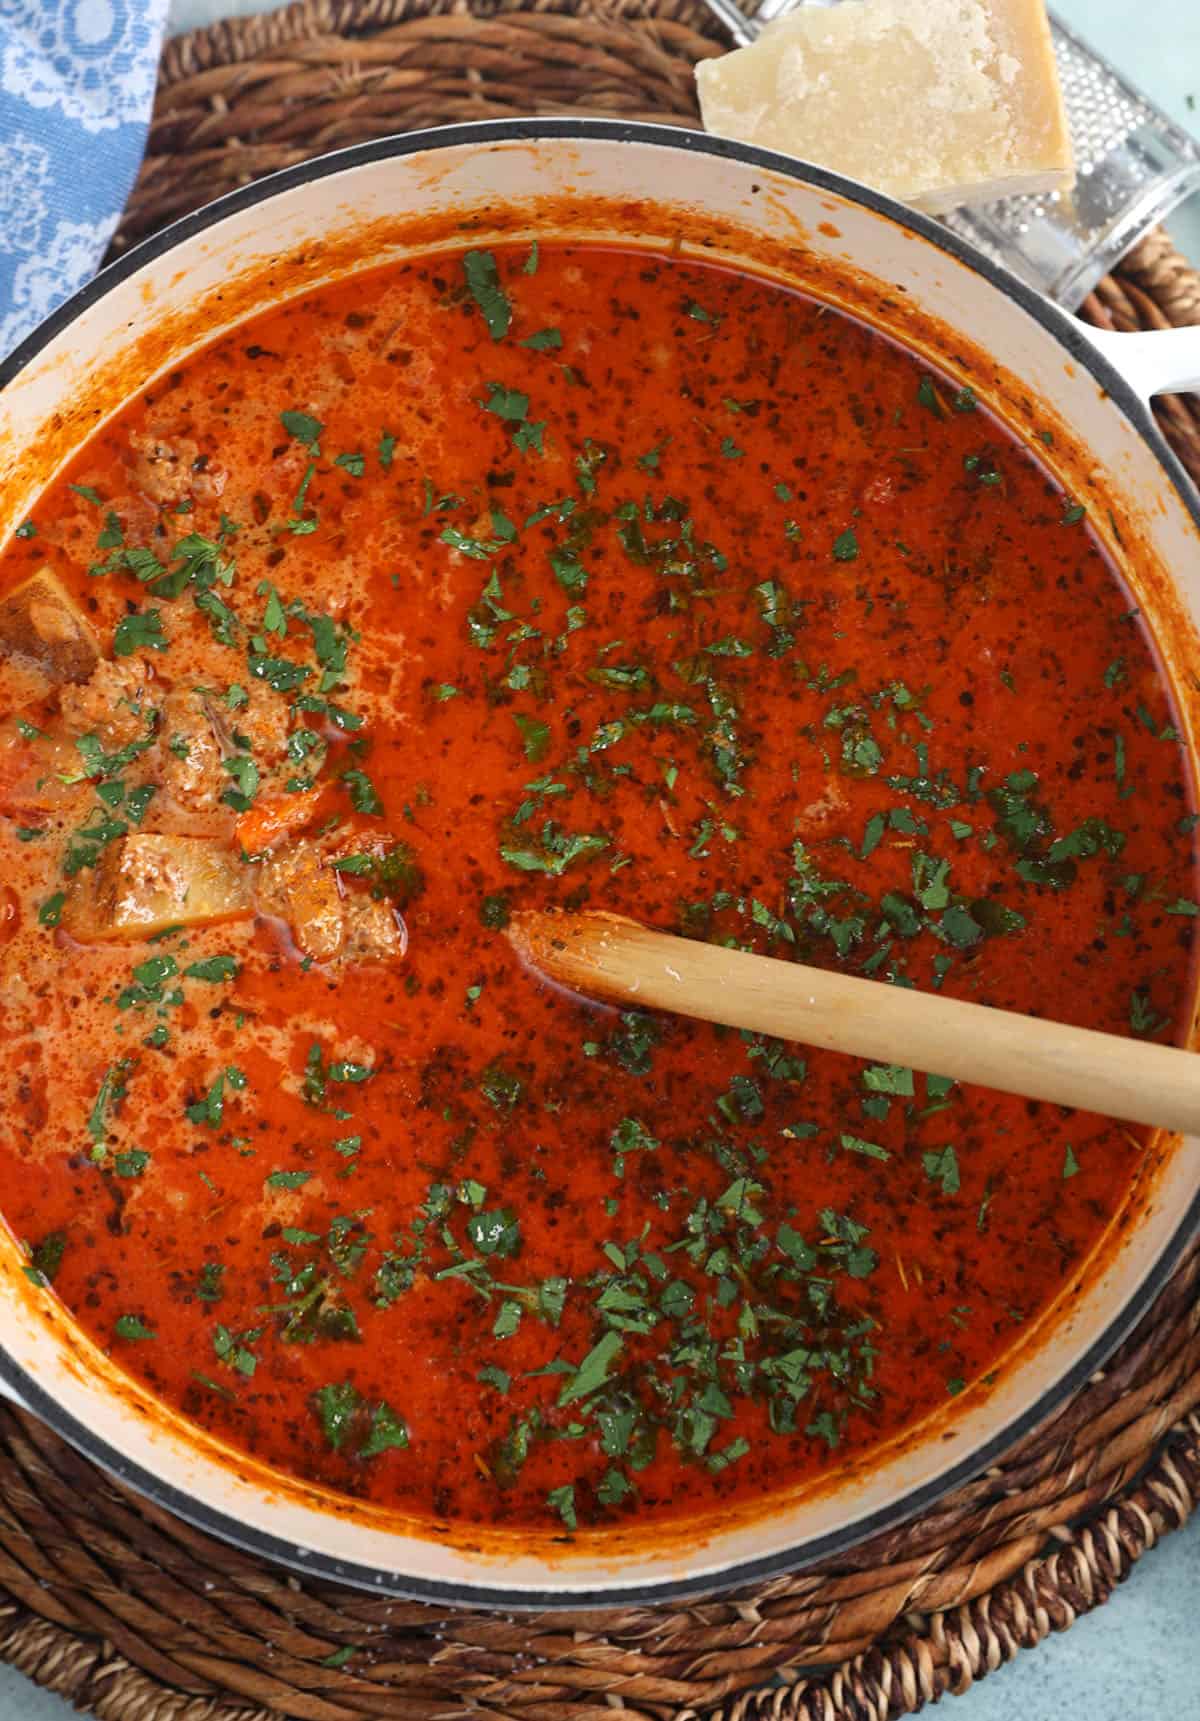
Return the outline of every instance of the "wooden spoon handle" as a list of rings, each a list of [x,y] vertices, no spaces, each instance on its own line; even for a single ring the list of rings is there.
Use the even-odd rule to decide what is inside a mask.
[[[546,976],[572,990],[629,1006],[674,1012],[885,1063],[906,1066],[1011,1093],[1183,1133],[1200,1134],[1200,1061],[1192,1052],[1067,1025],[659,933],[617,915],[525,912],[515,915],[508,935],[519,952]]]

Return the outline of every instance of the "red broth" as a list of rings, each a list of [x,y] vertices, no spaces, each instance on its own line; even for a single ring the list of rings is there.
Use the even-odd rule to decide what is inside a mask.
[[[979,401],[848,316],[752,277],[638,253],[551,245],[421,259],[312,294],[238,329],[164,379],[86,446],[5,551],[8,706],[0,764],[5,917],[0,1205],[38,1280],[132,1373],[191,1418],[283,1470],[418,1516],[566,1529],[675,1515],[797,1484],[863,1454],[988,1374],[1096,1246],[1139,1172],[1145,1137],[1103,1119],[682,1021],[597,1008],[543,986],[513,958],[502,928],[518,905],[597,905],[704,938],[1113,1031],[1169,1039],[1183,1020],[1196,912],[1191,784],[1166,684],[1138,615],[1078,506]],[[31,683],[20,583],[49,566],[94,628],[103,660],[86,683]],[[204,841],[215,871],[181,891],[173,844]],[[138,935],[154,891],[181,909],[153,939]]]

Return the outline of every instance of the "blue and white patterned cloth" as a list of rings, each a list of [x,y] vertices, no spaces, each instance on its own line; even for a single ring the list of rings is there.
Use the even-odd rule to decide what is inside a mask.
[[[0,358],[29,333],[52,309],[94,273],[116,227],[143,155],[168,0],[0,0]]]

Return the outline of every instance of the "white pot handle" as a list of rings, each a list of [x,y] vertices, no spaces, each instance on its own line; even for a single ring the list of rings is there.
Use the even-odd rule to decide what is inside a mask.
[[[1081,323],[1081,330],[1119,372],[1145,404],[1158,394],[1200,391],[1200,326],[1124,333],[1100,329]]]

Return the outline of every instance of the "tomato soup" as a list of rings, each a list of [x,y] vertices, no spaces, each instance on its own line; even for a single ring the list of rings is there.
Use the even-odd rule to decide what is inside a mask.
[[[258,317],[163,378],[93,439],[15,533],[0,562],[1,987],[8,1052],[0,1077],[0,1207],[35,1281],[126,1369],[186,1416],[285,1472],[420,1518],[583,1532],[637,1515],[652,1522],[795,1486],[866,1454],[987,1377],[1097,1246],[1139,1172],[1146,1136],[1097,1117],[679,1019],[602,1008],[544,985],[513,955],[504,928],[521,906],[601,907],[698,938],[1125,1034],[1171,1039],[1184,1019],[1197,911],[1191,781],[1166,682],[1142,621],[1078,503],[977,399],[860,322],[764,279],[637,251],[548,244],[434,255],[363,275]]]

